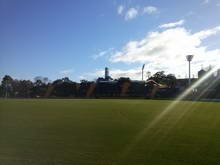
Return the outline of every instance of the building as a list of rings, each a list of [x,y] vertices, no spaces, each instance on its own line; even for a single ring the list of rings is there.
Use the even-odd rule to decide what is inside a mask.
[[[198,72],[198,78],[199,78],[203,77],[206,73],[206,72],[203,68],[199,71]]]
[[[108,67],[105,67],[105,73],[104,77],[105,81],[109,81],[112,80],[112,79],[109,74],[109,70]]]

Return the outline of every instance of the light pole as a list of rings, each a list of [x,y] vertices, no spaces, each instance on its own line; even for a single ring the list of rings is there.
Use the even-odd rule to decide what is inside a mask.
[[[143,64],[142,69],[142,82],[143,80],[143,73],[145,65],[146,64]]]
[[[193,55],[187,55],[186,58],[189,63],[189,78],[188,83],[190,87],[191,84],[191,68],[190,64],[193,58]]]

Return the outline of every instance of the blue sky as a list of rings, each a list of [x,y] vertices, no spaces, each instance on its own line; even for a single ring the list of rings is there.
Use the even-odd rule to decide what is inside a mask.
[[[94,0],[92,1],[84,0],[0,0],[0,79],[6,74],[18,79],[32,79],[37,76],[42,76],[47,77],[51,80],[64,77],[68,77],[76,82],[82,79],[87,79],[92,80],[97,77],[103,75],[103,70],[105,66],[109,67],[111,76],[115,78],[122,76],[128,76],[134,79],[141,79],[140,68],[144,62],[146,65],[145,72],[150,71],[152,74],[157,71],[164,70],[168,73],[173,73],[178,77],[185,77],[187,73],[187,68],[185,58],[185,54],[195,54],[192,65],[194,65],[192,74],[195,76],[197,71],[201,66],[216,65],[220,56],[220,0],[187,0],[183,1],[169,0],[104,0]]]

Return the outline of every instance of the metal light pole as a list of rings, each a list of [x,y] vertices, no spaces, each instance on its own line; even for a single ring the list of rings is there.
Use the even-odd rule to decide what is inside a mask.
[[[191,84],[191,68],[190,64],[193,58],[193,55],[187,55],[186,58],[189,63],[189,78],[188,83],[190,87]]]
[[[142,82],[143,80],[143,73],[145,65],[146,64],[143,64],[142,69]]]

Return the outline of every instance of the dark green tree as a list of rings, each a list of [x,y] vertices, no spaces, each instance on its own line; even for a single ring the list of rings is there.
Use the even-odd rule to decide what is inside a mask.
[[[2,84],[3,96],[7,98],[8,97],[12,97],[13,95],[13,87],[12,83],[13,85],[13,81],[12,77],[8,76],[10,75],[5,75],[2,80]]]
[[[147,80],[153,80],[157,83],[160,84],[169,86],[167,87],[169,88],[175,88],[176,83],[176,79],[175,75],[171,74],[166,75],[164,71],[159,71],[161,72],[157,72]]]
[[[34,84],[29,80],[14,80],[13,83],[13,88],[14,96],[17,97],[22,97],[27,98],[31,96],[31,92],[34,86]]]

